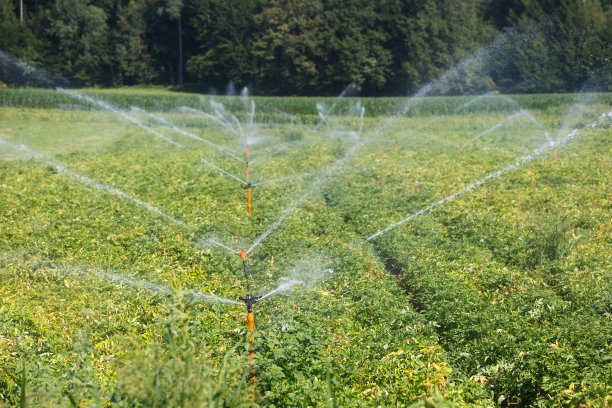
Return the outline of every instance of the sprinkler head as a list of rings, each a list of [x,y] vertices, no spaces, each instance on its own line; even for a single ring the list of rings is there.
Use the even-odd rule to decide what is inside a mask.
[[[246,256],[247,254],[245,249],[242,249],[242,250],[238,252],[238,253],[243,261],[246,261]]]
[[[244,302],[247,307],[249,313],[253,312],[252,311],[252,306],[260,300],[261,300],[262,296],[254,296],[253,297],[251,293],[249,293],[244,297],[239,297],[240,300]]]

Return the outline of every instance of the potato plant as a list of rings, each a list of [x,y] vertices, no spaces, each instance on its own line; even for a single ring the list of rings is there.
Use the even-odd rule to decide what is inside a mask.
[[[340,100],[337,113],[322,125],[312,98],[257,98],[253,126],[243,98],[218,98],[228,111],[226,118],[215,114],[207,98],[161,92],[87,91],[88,95],[111,102],[134,122],[90,104],[67,108],[64,93],[36,90],[1,90],[0,158],[0,404],[6,406],[359,406],[604,405],[610,403],[610,267],[610,126],[605,120],[559,150],[559,160],[554,162],[551,151],[368,242],[365,238],[519,159],[568,129],[592,123],[609,105],[609,95],[603,95],[568,125],[564,115],[575,96],[532,95],[503,100],[492,95],[471,103],[468,97],[427,98],[407,115],[389,121],[386,114],[406,102],[392,98],[367,100],[363,123],[354,115],[355,99]],[[300,283],[255,305],[255,399],[250,392],[245,306],[206,300],[198,293],[236,301],[247,289],[239,256],[210,242],[211,238],[234,250],[247,249],[252,293],[263,294],[294,280]],[[247,215],[246,186],[217,168],[245,181],[245,160],[254,186],[252,216]],[[240,138],[250,136],[251,157]],[[227,121],[230,111],[240,125]],[[514,117],[523,107],[531,112]]]

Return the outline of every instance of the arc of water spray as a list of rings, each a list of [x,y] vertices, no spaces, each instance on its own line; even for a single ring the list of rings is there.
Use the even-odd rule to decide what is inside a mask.
[[[177,147],[184,149],[185,147],[179,143],[161,134],[130,115],[126,114],[109,103],[95,99],[85,95],[76,92],[58,88],[58,91],[62,92],[95,105],[119,115],[131,123]],[[151,114],[148,115],[151,117],[166,124],[174,131],[188,137],[206,143],[229,156],[244,163],[244,161],[233,154],[231,150],[215,143],[179,128],[170,122],[164,119]]]
[[[259,235],[246,252],[248,254],[250,253],[262,242],[277,228],[281,225],[284,220],[291,214],[311,195],[320,189],[338,168],[339,168],[355,154],[364,144],[360,144],[355,146],[335,163],[333,166],[331,166],[321,178],[311,185],[312,186],[285,210],[285,211],[269,228]]]
[[[487,134],[501,126],[499,123],[491,128],[475,137],[474,139],[462,145],[459,145],[446,139],[429,133],[421,132],[415,132],[423,129],[432,124],[446,117],[446,115],[441,115],[412,130],[408,130],[413,133],[417,133],[451,145],[460,149],[471,143],[477,139]],[[455,109],[455,113],[466,108],[480,99],[490,95],[499,95],[493,91],[479,95]],[[521,110],[522,113],[527,116],[536,124],[543,129],[543,127],[527,110]],[[504,95],[500,95],[508,100],[514,105],[518,105],[518,103],[512,99]]]
[[[436,117],[433,119],[420,126],[416,128],[416,130],[420,130],[423,129],[428,126],[439,121],[445,117],[446,117],[446,115],[442,115],[437,117]]]
[[[206,241],[214,245],[221,247],[230,251],[239,256],[240,256],[240,252],[236,250],[235,250],[228,246],[223,244],[212,238],[210,238]]]
[[[272,108],[272,111],[279,113],[285,116],[291,123],[295,125],[299,125],[301,127],[307,128],[302,121],[286,112],[280,110],[276,108]]]
[[[131,123],[137,126],[163,140],[175,146],[180,148],[184,148],[184,146],[177,142],[163,135],[151,128],[147,126],[138,120],[128,115],[116,108],[112,105],[106,102],[101,101],[79,93],[60,88],[57,88],[57,90],[78,99],[83,100],[100,107],[106,110],[114,113],[119,115]]]
[[[367,242],[427,212],[472,190],[490,180],[499,177],[505,173],[516,169],[528,162],[538,157],[551,148],[550,144],[546,143],[529,154],[523,157],[519,160],[507,166],[502,169],[492,173],[481,179],[446,197],[441,200],[426,207],[402,220],[392,224],[376,233],[366,238]],[[579,136],[581,132],[596,126],[599,121],[612,120],[612,111],[601,115],[598,120],[584,127],[580,130],[577,129],[569,133],[556,145],[561,146],[569,142]]]
[[[262,294],[258,301],[261,301],[273,295],[290,289],[296,285],[300,284],[303,282],[293,279],[290,280],[282,283],[276,288],[263,295]]]
[[[251,183],[251,187],[255,187],[288,180],[299,177],[303,177],[317,174],[325,171],[328,169],[319,170],[300,173],[276,178],[255,183]],[[227,171],[216,165],[202,158],[201,157],[201,161],[206,164],[228,176],[245,185],[249,184],[247,181],[243,180]]]
[[[197,114],[201,115],[207,118],[216,122],[222,126],[229,130],[236,135],[238,135],[236,131],[232,126],[227,123],[208,113],[203,111],[186,106],[182,106],[179,110]]]
[[[152,114],[147,114],[151,117],[158,120],[166,122],[168,127],[175,132],[191,138],[198,141],[205,143],[211,146],[221,152],[243,163],[245,161],[235,155],[238,153],[233,150],[221,145],[219,145],[206,139],[196,135],[192,133],[177,127],[172,123],[164,119]]]
[[[249,160],[249,163],[252,164],[262,161],[273,156],[277,153],[281,151],[286,150],[286,148],[277,148],[279,149],[275,149],[273,152],[267,153],[269,154],[257,155],[256,157]]]
[[[248,134],[244,132],[243,128],[239,120],[233,114],[229,113],[226,115],[229,115],[229,120],[224,113],[226,112],[222,105],[211,100],[210,103],[212,109],[218,117],[219,117],[226,123],[228,128],[232,130],[235,134],[239,135],[241,138],[244,137],[244,143],[248,145]],[[255,108],[253,100],[252,103],[252,114],[254,118],[254,110]],[[236,129],[230,124],[231,120],[235,123]]]
[[[84,183],[112,194],[116,194],[141,206],[167,219],[172,222],[185,228],[189,228],[186,224],[164,213],[151,205],[131,196],[124,192],[114,187],[107,186],[88,177],[76,173],[50,160],[42,154],[35,151],[24,145],[17,146],[5,140],[0,138],[0,143],[18,151],[23,151],[29,153],[37,159],[54,168],[58,171]]]
[[[328,118],[342,98],[344,98],[349,91],[355,89],[354,87],[355,83],[353,82],[346,86],[340,94],[334,101],[332,105],[328,108],[327,110],[323,104],[319,103],[315,104],[319,116],[326,127],[328,124]],[[317,125],[317,130],[319,127]]]
[[[321,173],[326,171],[328,169],[324,169],[322,170],[318,170],[300,173],[282,177],[272,179],[252,184],[253,187],[269,184],[279,182],[290,180],[294,178],[310,176]]]
[[[478,100],[486,96],[494,94],[494,92],[487,92],[487,93],[479,95],[473,98],[467,102],[456,108],[454,110],[455,113],[459,112],[459,111],[464,109],[474,103]],[[448,115],[442,115],[438,116],[422,125],[416,128],[416,130],[420,130],[423,129],[428,126],[439,121],[447,116]]]
[[[58,81],[52,78],[41,70],[30,65],[24,63],[18,60],[14,57],[7,54],[0,50],[0,62],[4,62],[9,64],[9,68],[15,67],[21,70],[21,74],[25,74],[25,76],[30,77],[40,82],[35,85],[40,87],[42,82],[42,87],[56,88]]]
[[[291,214],[311,195],[322,187],[332,175],[334,173],[341,167],[361,148],[370,140],[370,138],[366,138],[363,143],[356,145],[343,156],[337,160],[335,164],[326,170],[325,174],[318,180],[313,183],[310,188],[288,207],[275,222],[256,238],[245,254],[249,254],[275,230],[282,224],[287,217]]]
[[[479,64],[488,59],[495,57],[495,54],[490,51],[495,50],[502,49],[503,43],[507,41],[506,36],[500,35],[486,47],[478,50],[465,59],[455,67],[447,71],[441,76],[422,87],[405,103],[402,109],[379,126],[373,133],[377,134],[381,132],[386,128],[398,117],[404,116],[410,112],[417,103],[425,96],[435,94],[435,91],[441,89],[442,85],[459,76],[461,72],[469,72],[473,66]]]
[[[408,129],[408,132],[413,133],[419,135],[425,136],[432,139],[445,143],[457,148],[461,148],[461,146],[451,141],[436,135],[425,132],[417,131],[419,130]]]
[[[49,267],[59,271],[64,275],[69,276],[91,276],[101,281],[109,282],[121,286],[131,287],[130,288],[147,290],[166,295],[172,294],[173,290],[170,288],[161,284],[133,277],[128,277],[123,274],[119,274],[97,269],[91,269],[83,267],[73,267],[69,268],[63,265],[55,265],[45,261],[45,264]],[[211,301],[230,304],[243,305],[241,302],[213,295],[199,293],[192,290],[181,291],[182,294],[192,296],[197,299],[207,301]],[[5,256],[0,256],[0,261],[4,260]]]
[[[365,107],[362,106],[360,110],[360,121],[359,132],[357,137],[358,139],[361,137],[363,130],[364,123]]]
[[[94,274],[97,278],[112,282],[117,284],[141,289],[150,290],[158,293],[162,293],[168,295],[174,291],[171,288],[155,283],[139,279],[131,278],[127,278],[123,275],[115,274],[109,272],[95,271]],[[211,301],[230,304],[242,305],[242,303],[234,300],[221,297],[215,295],[203,294],[190,289],[180,292],[185,295],[192,296],[197,299],[207,301]]]
[[[525,110],[520,110],[520,111],[508,116],[501,121],[469,140],[463,144],[458,147],[463,148],[469,145],[484,136],[503,126],[505,123],[515,119],[515,118],[526,115]]]
[[[252,158],[248,162],[252,164],[257,162],[262,161],[279,153],[288,150],[291,143],[285,143],[285,145],[277,145],[271,148],[263,149],[265,150],[259,150],[259,152],[252,156]]]
[[[202,158],[201,157],[201,161],[206,164],[212,167],[226,175],[245,185],[249,185],[248,184],[247,182],[232,174],[225,170],[206,160]]]

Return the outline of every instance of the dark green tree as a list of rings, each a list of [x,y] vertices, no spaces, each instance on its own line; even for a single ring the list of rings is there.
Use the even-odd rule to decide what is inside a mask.
[[[145,10],[147,6],[145,0],[130,0],[128,4],[124,6],[120,6],[118,10],[118,19],[114,37],[115,57],[119,70],[119,75],[118,82],[125,84],[133,84],[150,83],[157,78],[157,74],[152,66],[152,58],[149,51],[145,35],[146,31]]]
[[[90,4],[89,0],[57,0],[48,14],[49,24],[47,31],[51,40],[50,46],[56,48],[54,67],[58,73],[69,79],[73,79],[85,85],[102,84],[109,82],[109,67],[112,60],[109,43],[109,30],[107,24],[107,15],[104,9]]]
[[[467,0],[458,3],[450,0],[436,1],[409,1],[401,7],[409,16],[395,19],[396,24],[392,30],[390,41],[394,50],[393,61],[394,78],[393,85],[401,90],[400,94],[411,93],[441,75],[460,60],[495,36],[495,31],[491,26],[482,22],[483,2],[479,0]],[[467,82],[442,91],[451,93],[472,92],[482,85],[471,81]]]
[[[497,60],[498,65],[504,65],[505,69],[494,73],[496,81],[499,85],[528,82],[532,85],[522,90],[533,92],[561,92],[578,90],[594,76],[599,76],[602,82],[610,82],[612,69],[612,49],[609,44],[612,40],[612,10],[605,12],[599,1],[555,0],[540,1],[526,0],[513,0],[502,3],[504,12],[492,15],[497,24],[505,24],[518,27],[507,32],[508,40],[505,46],[505,53]]]
[[[20,23],[16,8],[14,2],[11,0],[0,0],[0,31],[2,34],[0,37],[0,50],[16,55],[21,54],[23,49],[23,44],[25,43],[28,33],[25,25]]]
[[[182,86],[183,82],[183,49],[182,18],[183,0],[166,0],[165,10],[171,20],[177,22],[178,53],[177,72],[177,84]]]
[[[196,81],[215,87],[222,87],[231,80],[240,86],[248,85],[252,80],[255,71],[249,49],[250,40],[259,35],[254,23],[253,17],[258,7],[257,2],[250,0],[193,0],[186,5],[186,9],[189,16],[189,26],[195,42],[195,48],[192,55],[186,60],[186,72]]]
[[[306,2],[298,0],[269,0],[263,3],[261,11],[254,16],[255,23],[259,28],[259,34],[254,37],[251,44],[251,51],[257,62],[258,74],[257,78],[263,87],[277,94],[306,94],[317,88],[320,78],[320,69],[325,65],[327,56],[324,44],[325,39],[323,35],[326,25],[323,2],[316,0]]]
[[[364,91],[369,94],[379,92],[386,84],[389,75],[392,58],[391,52],[384,45],[388,35],[382,19],[383,11],[385,4],[363,0],[327,0],[325,4],[325,14],[326,28],[321,37],[326,58],[320,70],[319,92],[334,91],[351,83],[359,90]]]

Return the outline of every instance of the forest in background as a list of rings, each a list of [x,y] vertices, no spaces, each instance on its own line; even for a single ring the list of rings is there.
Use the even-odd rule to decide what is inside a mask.
[[[487,53],[476,54],[466,81],[442,91],[447,94],[475,93],[491,89],[519,93],[578,91],[586,81],[595,77],[605,86],[600,91],[612,91],[612,0],[441,0],[99,0],[22,0],[0,0],[0,51],[48,72],[69,86],[175,85],[184,90],[227,93],[245,86],[258,95],[336,95],[350,83],[362,96],[407,95],[443,74],[447,69],[488,43]],[[18,72],[0,57],[0,81],[10,86],[34,85],[27,73]]]

